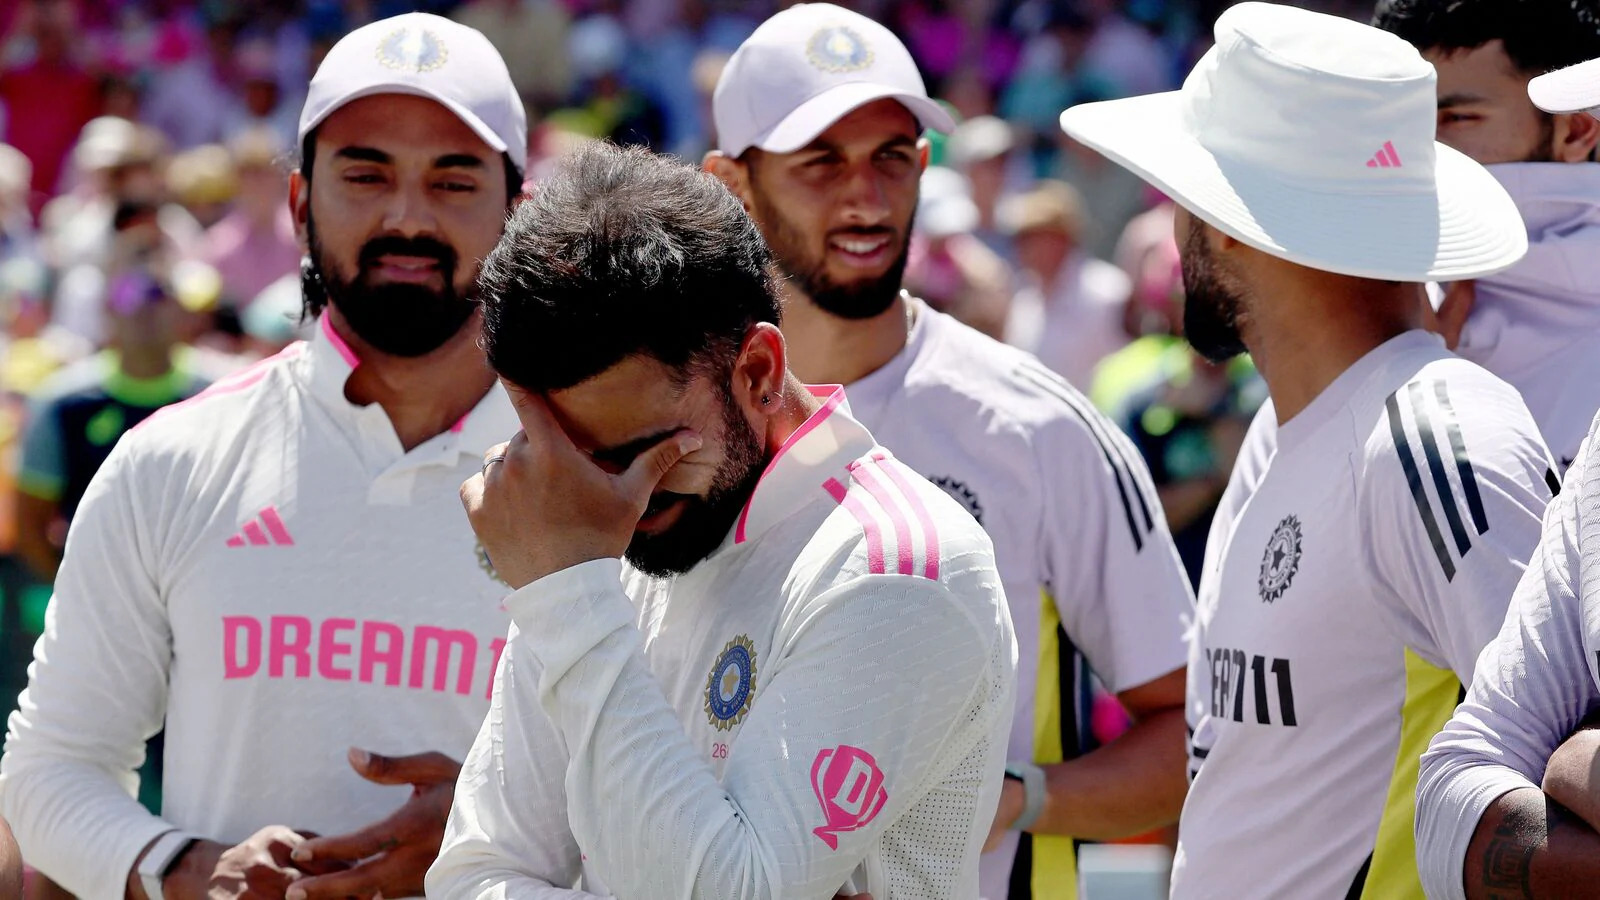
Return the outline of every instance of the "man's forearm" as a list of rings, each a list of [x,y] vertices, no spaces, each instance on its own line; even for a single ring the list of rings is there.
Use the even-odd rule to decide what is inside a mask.
[[[1490,805],[1479,822],[1467,850],[1462,874],[1468,900],[1522,900],[1526,898],[1591,896],[1600,881],[1600,834],[1540,790],[1524,787],[1501,796]]]
[[[1030,832],[1067,835],[1105,841],[1129,836],[1177,822],[1187,788],[1184,717],[1181,709],[1168,709],[1146,717],[1106,746],[1075,760],[1046,766],[1048,794],[1042,813]]]

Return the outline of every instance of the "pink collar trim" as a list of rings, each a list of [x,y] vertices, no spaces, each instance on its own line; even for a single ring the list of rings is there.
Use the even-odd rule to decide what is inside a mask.
[[[332,326],[330,315],[325,311],[320,320],[319,325],[324,335],[338,354],[349,366],[353,370],[360,366],[360,359],[354,351]]]
[[[780,459],[803,438],[829,418],[847,399],[842,385],[807,385],[813,396],[823,400],[823,405],[809,416],[784,442],[769,461],[739,517],[734,534],[734,544],[742,544],[746,539],[746,526],[756,494],[760,491],[761,485],[773,471]]]

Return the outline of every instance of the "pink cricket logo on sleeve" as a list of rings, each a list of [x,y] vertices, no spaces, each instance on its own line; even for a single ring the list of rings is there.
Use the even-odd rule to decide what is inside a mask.
[[[832,850],[838,849],[838,834],[859,829],[871,822],[886,804],[887,798],[883,775],[872,755],[857,747],[842,745],[819,752],[812,766],[811,781],[827,824],[812,830]]]

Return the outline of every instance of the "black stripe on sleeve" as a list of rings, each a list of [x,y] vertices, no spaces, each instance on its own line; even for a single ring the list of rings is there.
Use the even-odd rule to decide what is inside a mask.
[[[1455,573],[1455,567],[1440,533],[1422,482],[1421,476],[1409,446],[1395,394],[1391,394],[1385,402],[1394,444],[1414,502],[1437,557],[1445,573],[1447,580],[1452,580]]]
[[[1112,447],[1093,422],[1096,416],[1087,413],[1072,401],[1070,394],[1060,386],[1052,384],[1050,380],[1025,367],[1018,370],[1026,379],[1066,404],[1071,411],[1082,421],[1101,450],[1108,466],[1111,468],[1119,497],[1136,551],[1141,551],[1144,544],[1144,535],[1154,528],[1145,501],[1130,468],[1127,473],[1131,485],[1124,482],[1122,469],[1127,465],[1125,460],[1121,460],[1120,451],[1114,457]],[[1142,532],[1135,517],[1128,493],[1130,486],[1145,516],[1146,529]]]
[[[1420,382],[1411,382],[1408,392],[1420,439],[1436,491],[1455,542],[1458,553],[1464,558],[1472,544],[1460,516],[1459,508],[1438,448],[1427,407],[1427,399],[1424,395],[1424,385]]]
[[[1370,853],[1356,874],[1347,892],[1345,900],[1358,900],[1362,897],[1373,857]]]
[[[1561,491],[1561,482],[1552,469],[1547,468],[1545,475],[1545,481],[1552,494],[1552,498],[1559,495]]]
[[[1436,396],[1445,415],[1446,428],[1470,511],[1478,534],[1483,535],[1489,527],[1477,482],[1454,411],[1449,400],[1446,386],[1443,381],[1436,381],[1435,386]]]

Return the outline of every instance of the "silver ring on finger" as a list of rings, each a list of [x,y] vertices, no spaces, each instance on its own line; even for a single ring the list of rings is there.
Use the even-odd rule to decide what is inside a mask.
[[[482,476],[487,477],[488,470],[495,463],[503,462],[507,457],[503,454],[497,454],[486,459],[482,467],[481,472]]]

